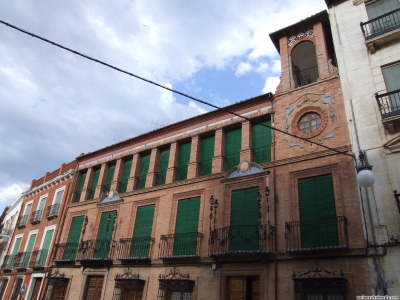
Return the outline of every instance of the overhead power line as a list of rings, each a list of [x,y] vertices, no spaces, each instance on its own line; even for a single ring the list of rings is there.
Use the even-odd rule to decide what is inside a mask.
[[[346,155],[355,158],[354,155],[350,154],[346,152],[339,151],[333,148],[326,146],[322,144],[316,143],[309,139],[303,138],[268,125],[255,121],[224,108],[215,105],[194,97],[173,89],[165,86],[158,83],[124,70],[79,52],[47,39],[30,32],[8,23],[0,19],[0,23],[10,27],[33,37],[73,53],[77,55],[93,61],[123,73],[164,89],[195,101],[225,112],[254,123],[259,124],[263,126],[292,137],[308,142],[312,143],[340,154]]]

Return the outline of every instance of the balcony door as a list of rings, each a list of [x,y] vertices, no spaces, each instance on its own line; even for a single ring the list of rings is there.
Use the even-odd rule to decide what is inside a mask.
[[[135,226],[133,237],[131,253],[131,257],[149,257],[149,252],[151,240],[151,236],[155,209],[155,205],[151,205],[147,206],[142,206],[138,208],[136,217]]]
[[[400,63],[384,67],[382,67],[382,72],[384,79],[386,87],[387,92],[389,93],[398,90],[400,90]],[[399,112],[400,110],[400,92],[398,92],[390,95],[390,112]]]
[[[84,220],[84,216],[73,217],[71,224],[70,230],[68,236],[67,242],[65,246],[65,250],[63,256],[63,260],[74,260],[77,252],[81,234]]]
[[[116,211],[103,212],[98,230],[94,255],[94,258],[108,258],[109,251],[112,238],[113,229],[116,216]]]

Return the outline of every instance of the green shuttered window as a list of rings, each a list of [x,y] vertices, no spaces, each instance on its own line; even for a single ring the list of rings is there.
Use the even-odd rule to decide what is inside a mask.
[[[36,240],[37,234],[31,234],[29,237],[27,246],[25,250],[25,254],[23,258],[22,265],[22,267],[27,268],[29,263],[30,258],[32,253],[33,248]]]
[[[202,139],[201,144],[201,153],[200,157],[201,171],[200,175],[208,175],[212,173],[212,159],[214,155],[215,137],[216,136],[210,136],[212,137],[207,137]]]
[[[86,177],[87,173],[83,173],[82,175],[81,173],[81,177],[80,179],[78,188],[76,192],[75,193],[74,198],[74,202],[79,202],[80,200],[81,194],[84,186],[85,180],[86,182]]]
[[[226,166],[227,170],[229,170],[236,166],[240,163],[241,139],[242,131],[240,127],[238,129],[227,131],[225,134],[225,148]]]
[[[114,225],[116,213],[116,211],[111,211],[102,213],[100,224],[98,230],[97,238],[96,243],[95,249],[93,257],[96,258],[108,258],[109,250],[111,242]],[[110,220],[108,223],[108,218]]]
[[[336,218],[335,203],[332,179],[332,174],[325,175],[316,177],[301,179],[298,182],[298,189],[300,205],[300,215],[302,248],[309,248],[329,246],[334,246],[338,245],[337,219]]]
[[[187,179],[188,165],[190,160],[191,146],[191,142],[183,144],[182,143],[179,147],[179,151],[178,170],[178,180],[183,180]]]
[[[143,156],[141,161],[140,172],[139,176],[138,189],[142,189],[145,187],[147,175],[149,169],[150,159],[150,154]]]
[[[254,161],[257,163],[263,163],[271,161],[271,147],[270,147],[272,140],[271,129],[264,126],[263,125],[271,126],[271,120],[265,121],[260,124],[254,124],[252,127],[252,147],[254,155]]]
[[[192,256],[196,255],[197,241],[198,226],[199,218],[200,202],[200,198],[192,198],[190,199],[180,200],[178,203],[178,208],[176,222],[175,233],[174,252],[174,256]]]
[[[161,151],[160,158],[159,173],[157,185],[165,184],[167,171],[168,167],[170,152],[169,148],[168,150]]]
[[[47,230],[45,236],[42,246],[39,258],[38,265],[43,266],[45,266],[48,255],[48,254],[53,236],[54,232],[54,229],[50,230]]]
[[[20,237],[15,240],[15,241],[13,249],[11,253],[11,257],[9,259],[9,263],[8,261],[7,267],[8,269],[12,269],[14,265],[15,261],[15,255],[17,255],[22,239],[22,237]]]
[[[77,252],[83,225],[84,220],[84,216],[73,217],[71,224],[70,230],[68,236],[67,242],[65,247],[65,251],[63,256],[63,260],[74,260]]]
[[[151,205],[147,206],[142,206],[138,208],[135,224],[131,253],[131,257],[149,257],[149,251],[150,247],[151,237],[153,222],[154,217],[155,205]]]
[[[93,180],[92,183],[91,188],[88,192],[88,196],[87,199],[93,199],[94,197],[95,191],[98,184],[101,169],[96,169],[94,172]]]
[[[121,194],[122,193],[125,193],[127,188],[128,181],[129,179],[132,166],[132,159],[128,159],[130,160],[126,160],[124,166],[122,178],[120,189]]]
[[[109,166],[107,179],[106,184],[106,191],[110,191],[111,185],[111,184],[113,181],[114,176],[115,172],[116,165],[114,164],[110,166]]]
[[[259,189],[258,187],[254,188],[232,191],[231,206],[231,230],[230,251],[253,250],[258,250],[258,236],[259,232],[258,227],[258,207],[257,196]]]

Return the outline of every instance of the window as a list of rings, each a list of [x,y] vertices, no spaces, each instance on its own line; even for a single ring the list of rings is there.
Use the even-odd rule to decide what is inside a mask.
[[[86,288],[85,295],[84,299],[96,300],[100,300],[101,298],[101,294],[104,280],[104,276],[88,276]]]
[[[271,162],[271,148],[272,136],[271,129],[264,126],[271,126],[271,122],[269,119],[268,121],[264,121],[259,124],[253,124],[252,129],[252,147],[254,155],[254,162],[259,163]]]
[[[15,279],[11,295],[10,296],[10,300],[17,300],[19,296],[19,292],[23,282],[23,278],[21,277],[16,277],[16,279]]]
[[[130,256],[132,257],[145,258],[149,257],[149,253],[151,240],[152,229],[154,217],[155,205],[151,205],[147,206],[142,206],[138,208],[136,218],[131,251]]]
[[[94,170],[93,180],[92,181],[91,187],[92,188],[88,189],[87,199],[93,199],[94,197],[95,191],[98,184],[99,179],[101,170],[100,168]]]
[[[54,233],[54,228],[50,229],[47,229],[45,232],[44,238],[42,241],[41,249],[39,250],[39,254],[35,263],[38,266],[42,266],[43,268],[46,264],[47,259],[51,244]]]
[[[58,248],[60,249],[60,253],[59,258],[63,260],[75,260],[76,255],[82,230],[84,220],[84,216],[73,217],[71,224],[70,230],[68,236],[67,243],[63,246],[65,247]]]
[[[127,189],[127,186],[130,175],[131,170],[132,166],[132,159],[129,159],[125,161],[124,166],[122,178],[122,180],[120,184],[119,191],[121,193],[125,193]]]
[[[137,189],[141,189],[145,188],[146,181],[147,175],[149,169],[150,159],[150,154],[146,155],[144,155],[141,160],[140,170],[139,179],[137,187]]]
[[[309,278],[305,278],[303,279],[294,279],[295,285],[295,300],[342,300],[346,299],[346,278],[323,278],[319,279]]]
[[[382,67],[382,72],[384,79],[388,96],[387,103],[384,103],[389,113],[396,114],[400,113],[400,62],[389,66]]]
[[[27,203],[25,207],[24,215],[19,218],[18,225],[16,226],[25,226],[28,220],[28,218],[30,214],[32,206],[32,202],[28,203]]]
[[[189,143],[181,144],[179,146],[179,151],[178,168],[178,172],[177,176],[178,180],[183,180],[187,179],[188,168],[189,160],[190,162],[191,146],[191,142],[187,142]]]
[[[169,162],[170,150],[169,149],[161,151],[160,157],[160,161],[158,177],[157,183],[158,185],[165,184],[166,180],[167,171]]]
[[[69,282],[69,279],[65,278],[48,278],[47,289],[46,288],[45,300],[63,300],[67,299],[67,290]]]
[[[53,203],[48,209],[47,217],[54,217],[58,215],[61,203],[63,198],[64,192],[65,189],[63,187],[61,190],[57,190],[56,194],[54,198]]]
[[[226,165],[226,169],[229,170],[236,166],[240,163],[240,153],[242,145],[241,144],[241,140],[242,130],[243,129],[240,128],[232,130],[226,132],[225,135],[225,149]]]
[[[104,188],[104,192],[109,192],[111,188],[111,184],[113,181],[116,166],[115,163],[111,165],[110,165],[108,169],[107,180]]]
[[[320,127],[321,123],[321,117],[318,113],[310,112],[312,113],[307,113],[303,116],[300,118],[299,123],[298,125],[301,132],[306,133],[310,133],[314,132]]]
[[[366,7],[369,20],[371,20],[383,15],[391,12],[397,9],[400,9],[400,4],[399,0],[375,0],[377,1],[372,1],[366,4]]]
[[[247,300],[260,300],[260,279],[258,275],[253,277],[228,277],[227,283],[228,285],[228,299]]]
[[[317,59],[315,47],[314,43],[310,41],[305,41],[295,45],[291,53],[292,73],[293,86],[296,88],[316,82],[319,76]]]
[[[37,235],[37,231],[34,233],[32,233],[29,235],[28,242],[25,249],[25,253],[23,256],[22,261],[20,265],[20,267],[27,268],[31,257],[32,251],[33,250]]]
[[[33,290],[30,299],[34,300],[37,299],[38,299],[39,294],[42,282],[42,277],[35,277],[32,282],[33,286]]]
[[[110,245],[111,243],[114,225],[117,213],[116,211],[110,211],[102,213],[102,214],[99,226],[98,231],[96,242],[93,258],[108,258],[109,256]]]
[[[13,248],[12,252],[11,252],[9,260],[6,268],[8,269],[12,269],[14,266],[15,261],[16,257],[17,254],[22,240],[22,236],[18,236],[20,237],[16,237]]]
[[[208,175],[212,173],[212,160],[214,156],[215,136],[209,136],[211,137],[206,137],[201,140],[201,145],[200,164],[201,168],[200,170],[200,174],[201,176],[206,175]]]
[[[42,218],[43,212],[45,205],[45,204],[47,200],[47,195],[45,196],[40,198],[38,206],[36,211],[32,213],[31,223],[36,223],[40,222],[41,218]]]
[[[113,300],[142,300],[145,281],[144,280],[136,279],[115,279],[115,284],[114,289]]]
[[[187,279],[159,279],[159,288],[157,300],[191,300],[193,299],[192,295],[195,283],[194,281]]]
[[[0,299],[3,299],[7,286],[9,279],[10,278],[3,277],[0,282]]]
[[[84,186],[86,179],[87,173],[85,172],[80,174],[80,178],[78,188],[75,193],[73,202],[79,202],[80,200],[81,194],[84,187]]]

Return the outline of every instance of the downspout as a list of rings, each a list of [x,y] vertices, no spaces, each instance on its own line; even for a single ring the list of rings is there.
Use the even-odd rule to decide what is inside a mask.
[[[276,159],[276,149],[275,132],[276,131],[272,130],[272,136],[273,154],[272,158],[273,168],[273,184],[274,198],[273,196],[274,202],[274,217],[275,229],[277,226],[277,203],[276,180],[276,167],[275,163]],[[275,275],[275,279],[274,296],[275,300],[279,299],[278,298],[277,290],[278,288],[278,262],[279,261],[275,260],[275,265],[274,269]],[[275,114],[274,108],[273,97],[271,100],[271,104],[272,108],[271,117],[272,127],[275,127],[274,120],[274,112]],[[277,251],[277,240],[276,231],[275,233],[274,246],[274,250]]]

